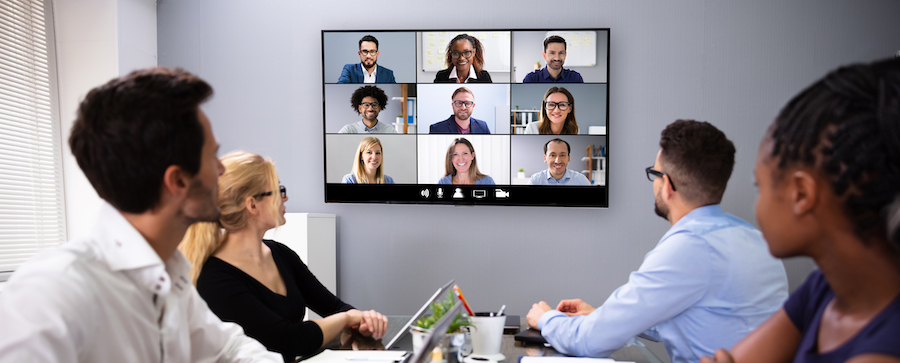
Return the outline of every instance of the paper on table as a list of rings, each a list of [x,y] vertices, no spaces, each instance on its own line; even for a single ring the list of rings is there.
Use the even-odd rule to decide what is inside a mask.
[[[406,351],[388,351],[362,350],[358,351],[350,350],[325,350],[311,358],[304,360],[305,363],[326,362],[345,362],[350,363],[355,361],[382,362],[402,361]]]
[[[519,363],[611,363],[615,362],[622,363],[635,363],[633,362],[622,362],[607,358],[593,358],[577,357],[555,356],[524,356],[519,358]]]

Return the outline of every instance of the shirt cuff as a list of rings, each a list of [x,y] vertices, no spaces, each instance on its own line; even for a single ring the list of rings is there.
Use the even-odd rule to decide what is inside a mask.
[[[567,316],[567,315],[557,310],[550,310],[542,315],[538,323],[538,329],[542,331],[544,327],[549,320],[555,317],[562,316]]]

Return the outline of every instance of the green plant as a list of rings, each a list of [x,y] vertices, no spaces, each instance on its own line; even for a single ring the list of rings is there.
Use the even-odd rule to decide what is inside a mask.
[[[517,171],[520,172],[524,172],[525,171],[524,168],[521,168]]]
[[[418,319],[414,324],[414,326],[425,330],[429,329],[454,306],[454,297],[452,291],[448,291],[447,298],[440,302],[434,302],[430,304],[432,315]],[[462,327],[472,325],[469,321],[462,317],[461,311],[453,320],[446,333],[455,333]]]

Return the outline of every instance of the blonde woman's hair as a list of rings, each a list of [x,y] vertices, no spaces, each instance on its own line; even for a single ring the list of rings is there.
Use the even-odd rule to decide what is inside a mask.
[[[480,180],[488,175],[483,174],[478,170],[474,148],[472,144],[466,139],[461,137],[455,139],[448,148],[445,160],[445,176],[450,175],[454,177],[457,173],[452,161],[453,154],[457,145],[462,144],[468,148],[473,157],[469,171],[472,176],[473,174],[473,181]]]
[[[384,161],[383,157],[384,153],[384,149],[379,139],[375,137],[369,136],[360,141],[353,164],[352,171],[355,176],[357,183],[364,184],[369,183],[368,177],[365,168],[365,164],[362,159],[365,151],[376,145],[381,148],[382,156],[382,161],[376,170],[375,180],[373,184],[385,184],[384,167]]]
[[[539,126],[539,134],[552,134],[551,127],[551,122],[548,116],[546,107],[547,99],[552,93],[562,93],[567,97],[567,101],[570,103],[569,112],[564,122],[563,128],[560,134],[578,134],[579,130],[575,117],[574,96],[566,89],[562,87],[551,87],[546,92],[542,101],[541,114],[541,123]]]
[[[247,227],[246,200],[251,197],[262,201],[262,193],[273,192],[270,200],[274,207],[278,206],[280,195],[278,180],[273,161],[256,154],[237,150],[220,158],[225,168],[225,173],[218,178],[218,205],[221,211],[221,216],[217,222],[197,222],[189,227],[179,247],[181,251],[192,264],[190,273],[195,285],[205,261],[220,248],[228,233]],[[277,226],[280,220],[278,208],[270,208]]]

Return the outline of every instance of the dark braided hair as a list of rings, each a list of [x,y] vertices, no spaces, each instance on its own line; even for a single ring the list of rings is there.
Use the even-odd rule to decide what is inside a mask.
[[[779,114],[769,132],[774,143],[772,154],[778,161],[778,168],[784,170],[790,165],[798,163],[814,167],[830,179],[835,195],[845,197],[843,209],[854,225],[855,233],[868,244],[874,239],[886,238],[893,247],[900,252],[900,59],[890,59],[866,65],[855,65],[839,68],[805,90],[789,102]]]

